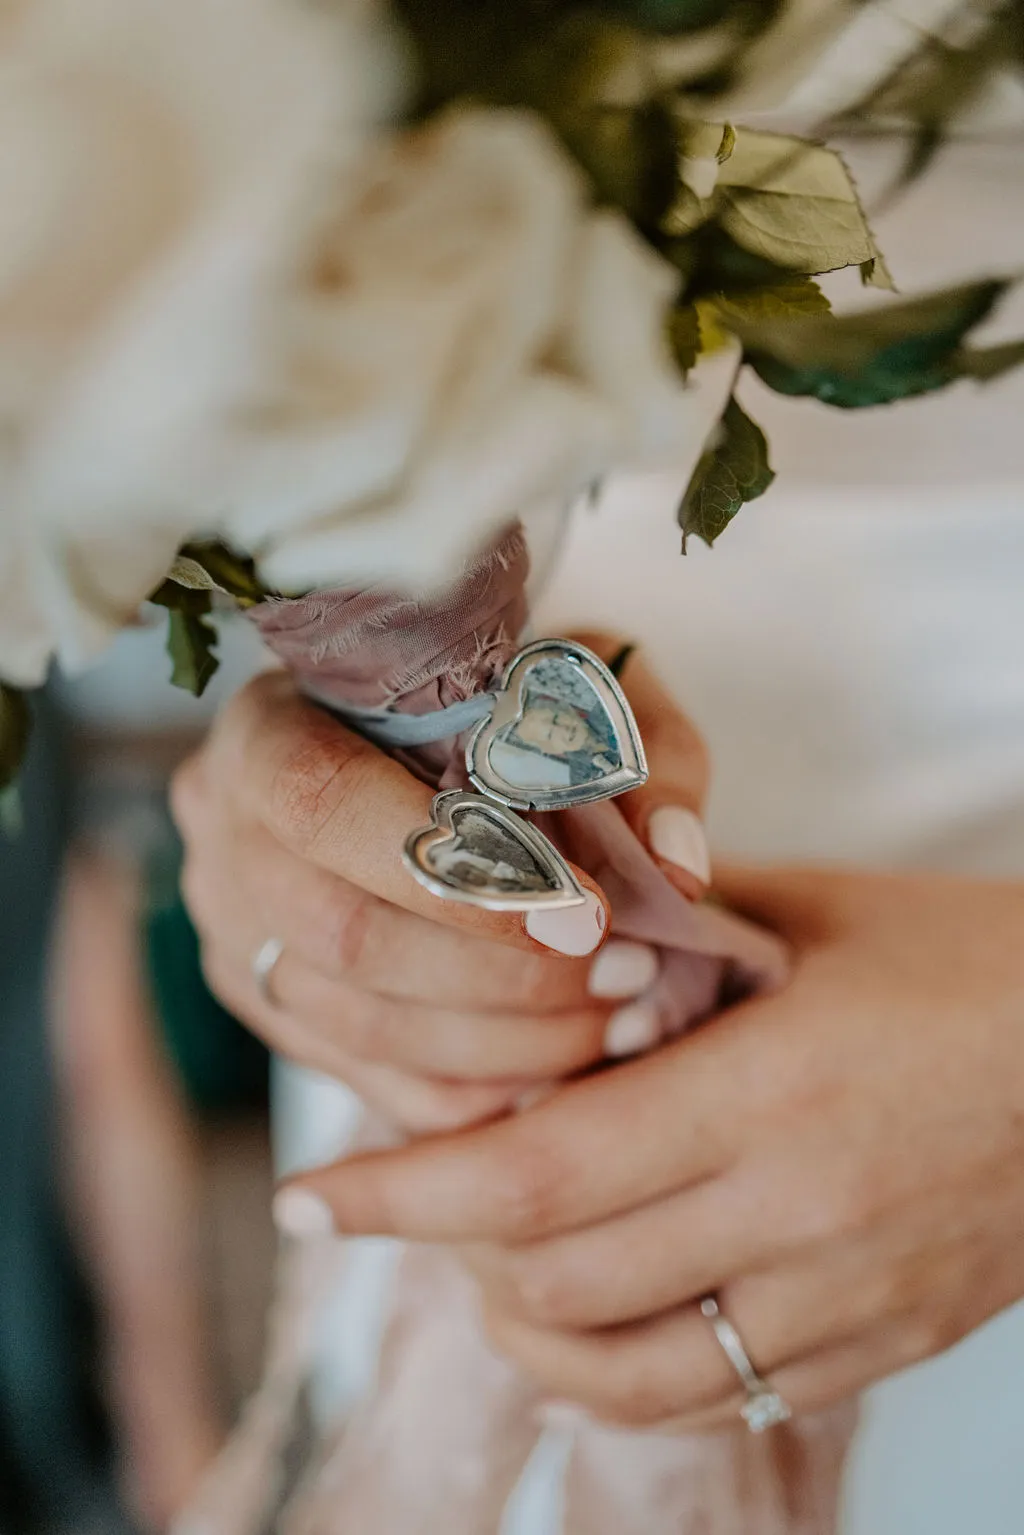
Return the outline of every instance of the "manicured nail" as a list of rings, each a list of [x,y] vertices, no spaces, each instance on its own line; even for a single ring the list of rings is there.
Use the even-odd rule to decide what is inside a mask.
[[[663,806],[654,810],[649,818],[647,832],[650,847],[657,856],[683,869],[705,884],[709,884],[711,877],[710,855],[702,823],[692,811],[678,806]]]
[[[334,1230],[334,1219],[331,1209],[321,1197],[307,1188],[284,1188],[277,1193],[272,1204],[273,1219],[279,1231],[286,1235],[299,1239],[327,1235]]]
[[[588,981],[588,991],[593,997],[612,999],[637,997],[652,985],[658,973],[659,963],[657,951],[646,944],[612,937],[605,945],[596,957],[591,968]]]
[[[538,942],[555,951],[567,956],[582,957],[594,951],[600,943],[606,926],[606,915],[603,903],[592,891],[586,889],[584,903],[575,906],[550,909],[540,908],[528,913],[525,920],[525,927],[528,934]]]
[[[660,1036],[660,1018],[657,1006],[650,1000],[643,1000],[625,1005],[614,1012],[608,1022],[604,1041],[605,1055],[616,1058],[636,1054],[652,1046]]]

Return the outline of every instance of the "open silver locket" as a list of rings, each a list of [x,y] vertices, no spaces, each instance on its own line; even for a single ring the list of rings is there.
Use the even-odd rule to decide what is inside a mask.
[[[528,645],[509,663],[491,713],[475,728],[466,751],[467,773],[479,793],[449,791],[434,798],[431,825],[414,832],[405,843],[404,861],[416,878],[436,895],[492,909],[525,910],[543,905],[578,905],[585,897],[569,866],[544,834],[515,814],[515,810],[553,811],[617,795],[644,783],[649,775],[642,743],[630,705],[612,672],[586,648],[569,641],[546,639]]]

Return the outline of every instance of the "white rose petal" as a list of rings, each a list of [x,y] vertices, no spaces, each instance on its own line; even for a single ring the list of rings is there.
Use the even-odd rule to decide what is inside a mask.
[[[0,75],[0,478],[6,491],[0,511],[0,676],[38,682],[54,651],[72,668],[91,660],[160,578],[176,546],[218,510],[201,499],[214,488],[200,470],[201,448],[224,413],[238,403],[245,369],[259,363],[259,327],[276,274],[317,226],[322,188],[360,148],[383,72],[362,28],[362,0],[326,12],[280,0],[28,0],[4,20]],[[252,279],[223,317],[213,301],[228,288],[229,254]]]

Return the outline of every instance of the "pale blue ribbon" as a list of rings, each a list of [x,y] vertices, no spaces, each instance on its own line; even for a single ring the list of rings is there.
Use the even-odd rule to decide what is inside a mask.
[[[311,696],[341,722],[356,732],[380,746],[410,748],[439,742],[460,735],[491,713],[496,700],[495,693],[486,692],[443,709],[419,715],[398,713],[387,710],[372,710],[339,704],[308,689]]]

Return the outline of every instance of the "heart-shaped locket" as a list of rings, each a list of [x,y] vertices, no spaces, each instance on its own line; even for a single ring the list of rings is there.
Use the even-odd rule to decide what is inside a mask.
[[[557,907],[581,904],[585,897],[571,869],[545,836],[502,805],[466,790],[452,790],[436,795],[432,805],[432,824],[411,834],[404,847],[404,861],[415,877],[435,895],[495,910],[527,910],[542,906]]]
[[[491,715],[475,731],[467,748],[467,769],[472,782],[485,793],[516,809],[553,810],[613,796],[645,783],[648,773],[642,743],[630,706],[611,671],[592,652],[569,641],[548,639],[535,642],[520,652],[508,666]]]

